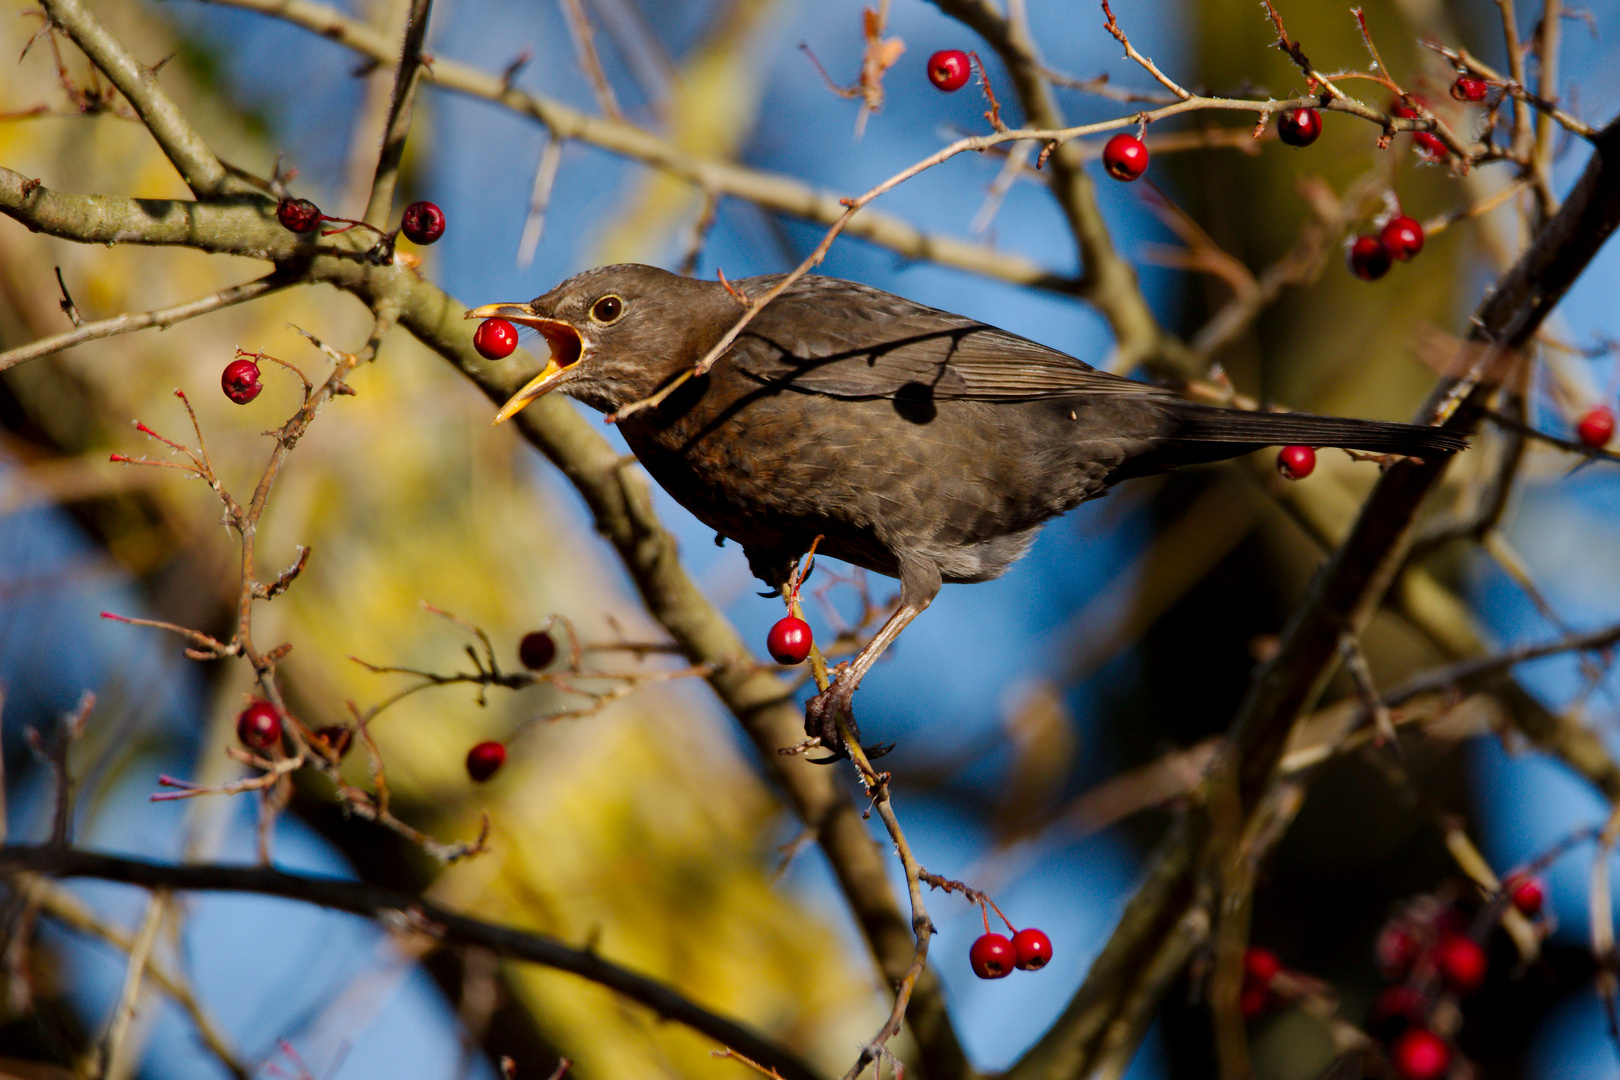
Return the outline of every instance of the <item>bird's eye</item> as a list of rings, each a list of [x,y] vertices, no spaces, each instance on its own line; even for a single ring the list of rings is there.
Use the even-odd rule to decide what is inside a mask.
[[[598,299],[591,308],[591,316],[594,321],[603,324],[610,324],[619,318],[623,310],[623,301],[617,295],[609,295]]]

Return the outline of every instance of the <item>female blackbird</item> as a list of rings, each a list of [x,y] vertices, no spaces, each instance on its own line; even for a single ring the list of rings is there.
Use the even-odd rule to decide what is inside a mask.
[[[1271,444],[1323,445],[1409,455],[1450,454],[1467,444],[1450,431],[1394,423],[1219,408],[1192,403],[1163,388],[1101,372],[1073,357],[994,327],[857,283],[807,275],[766,306],[706,374],[687,380],[657,406],[630,413],[619,425],[634,454],[662,486],[709,527],[741,544],[754,574],[777,589],[818,535],[820,552],[901,580],[901,606],[807,712],[807,732],[841,754],[835,718],[876,658],[947,583],[995,579],[1025,552],[1041,524],[1127,478],[1237,456]],[[748,278],[726,286],[640,265],[615,265],[584,272],[531,302],[491,304],[467,313],[468,318],[500,317],[537,330],[551,347],[548,366],[499,410],[497,423],[556,388],[605,413],[645,400],[695,365],[742,315],[737,294],[760,296],[781,277]]]

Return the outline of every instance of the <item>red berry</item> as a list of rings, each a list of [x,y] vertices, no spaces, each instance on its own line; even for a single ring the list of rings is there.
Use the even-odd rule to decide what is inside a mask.
[[[1511,879],[1507,884],[1513,905],[1524,915],[1532,918],[1539,914],[1545,902],[1545,886],[1539,878],[1531,877]]]
[[[1446,985],[1460,994],[1471,994],[1484,983],[1487,972],[1487,960],[1482,946],[1472,938],[1461,934],[1446,934],[1433,947],[1433,959]]]
[[[416,244],[425,245],[432,244],[443,235],[446,222],[445,215],[436,204],[426,201],[418,201],[407,206],[402,217],[401,230],[405,236]]]
[[[1045,966],[1052,957],[1052,946],[1049,938],[1043,931],[1029,926],[1016,932],[1011,940],[1015,953],[1015,966],[1022,970],[1036,970]]]
[[[223,392],[233,402],[239,404],[247,404],[256,398],[261,392],[260,369],[254,360],[244,357],[231,361],[223,371],[221,379]]]
[[[1404,979],[1411,970],[1421,951],[1420,943],[1404,925],[1392,922],[1384,927],[1376,941],[1375,952],[1379,968],[1387,979],[1394,980]]]
[[[537,671],[549,666],[556,657],[557,647],[554,639],[549,633],[542,631],[534,631],[524,635],[519,644],[518,653],[520,661],[525,668]]]
[[[236,727],[238,738],[245,746],[257,750],[267,749],[280,741],[282,734],[282,726],[279,714],[274,706],[266,701],[255,699],[237,716]]]
[[[290,197],[283,197],[278,203],[276,213],[277,219],[285,228],[296,233],[307,233],[317,229],[324,216],[318,207],[312,202],[306,199],[294,199]]]
[[[1384,227],[1378,236],[1391,258],[1402,261],[1409,261],[1422,251],[1425,240],[1425,234],[1421,224],[1412,218],[1404,215],[1393,217]]]
[[[1452,97],[1458,101],[1475,102],[1481,102],[1486,98],[1488,91],[1488,84],[1482,79],[1466,75],[1460,75],[1452,85],[1450,91]]]
[[[1265,948],[1251,947],[1244,952],[1244,980],[1266,987],[1282,971],[1282,966],[1275,954]]]
[[[1398,98],[1393,100],[1389,108],[1390,114],[1398,118],[1415,118],[1419,116],[1418,110],[1404,103],[1401,99]]]
[[[466,757],[466,771],[475,782],[486,782],[500,769],[506,758],[506,748],[501,742],[487,741],[473,746]]]
[[[1009,975],[1015,966],[1016,954],[1012,942],[1003,935],[995,933],[985,933],[975,940],[970,949],[969,959],[974,973],[983,979],[997,979]]]
[[[1244,1019],[1253,1020],[1264,1014],[1271,1005],[1271,995],[1266,986],[1250,983],[1241,988],[1239,1001],[1240,1011]]]
[[[799,664],[809,655],[813,639],[811,629],[806,622],[793,616],[785,616],[770,629],[767,639],[768,652],[781,664]]]
[[[1350,246],[1347,258],[1351,271],[1364,280],[1377,280],[1387,273],[1392,263],[1389,251],[1378,237],[1370,235],[1357,236]]]
[[[1278,453],[1277,464],[1278,472],[1288,480],[1299,480],[1308,477],[1314,470],[1316,463],[1316,456],[1314,448],[1301,445],[1289,445],[1281,448]]]
[[[1446,1075],[1450,1065],[1451,1051],[1445,1041],[1426,1028],[1412,1027],[1396,1038],[1390,1050],[1391,1064],[1396,1073],[1404,1080],[1437,1080]]]
[[[1588,410],[1580,419],[1576,429],[1579,440],[1588,447],[1601,448],[1607,446],[1614,434],[1616,421],[1614,411],[1605,405],[1597,405]]]
[[[505,358],[514,352],[518,343],[517,329],[508,321],[498,318],[491,318],[483,321],[475,331],[473,341],[475,349],[487,359],[494,360]]]
[[[321,728],[313,732],[314,738],[329,747],[339,759],[345,757],[352,745],[354,730],[346,725],[339,724]]]
[[[962,88],[969,80],[972,70],[970,58],[964,51],[954,49],[937,51],[928,58],[927,69],[929,79],[941,92],[953,92]]]
[[[1383,1040],[1392,1040],[1412,1026],[1421,1022],[1426,1015],[1428,1004],[1422,992],[1410,984],[1403,983],[1388,987],[1376,998],[1369,1015],[1367,1030],[1373,1037]]]
[[[1131,182],[1143,175],[1149,163],[1149,153],[1142,141],[1128,134],[1117,134],[1108,140],[1104,147],[1102,158],[1106,170],[1111,177],[1122,182]]]
[[[1413,133],[1414,143],[1431,157],[1438,158],[1444,157],[1448,152],[1443,142],[1435,134],[1425,131],[1418,131]]]
[[[1316,141],[1322,131],[1322,123],[1319,112],[1313,108],[1305,107],[1285,109],[1279,116],[1277,124],[1279,140],[1292,147],[1306,147]]]

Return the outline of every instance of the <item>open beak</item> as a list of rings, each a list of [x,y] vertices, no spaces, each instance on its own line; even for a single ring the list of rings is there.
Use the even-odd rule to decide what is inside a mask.
[[[515,324],[535,329],[547,342],[551,354],[543,371],[524,386],[503,405],[496,415],[494,422],[500,423],[509,419],[533,401],[555,389],[570,379],[584,354],[585,344],[579,333],[570,323],[536,316],[528,303],[496,303],[482,306],[466,312],[465,319],[503,318]]]

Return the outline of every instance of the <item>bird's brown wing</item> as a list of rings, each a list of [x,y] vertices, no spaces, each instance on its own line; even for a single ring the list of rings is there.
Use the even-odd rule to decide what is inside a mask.
[[[1140,394],[1168,396],[1164,389],[1100,371],[1068,355],[984,323],[928,307],[870,287],[829,278],[805,278],[763,310],[727,354],[733,364],[756,379],[805,391],[849,398],[890,398],[925,393],[937,399],[1015,400],[1089,394]]]

